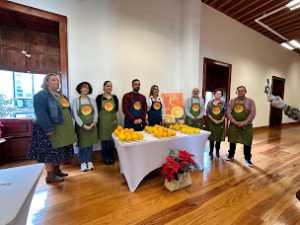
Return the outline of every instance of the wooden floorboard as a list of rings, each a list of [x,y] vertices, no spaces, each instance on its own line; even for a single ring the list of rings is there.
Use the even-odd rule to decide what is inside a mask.
[[[227,162],[222,159],[227,152],[228,143],[222,143],[221,159],[209,160],[207,150],[205,154],[205,167],[203,172],[194,172],[193,177],[193,185],[185,189],[172,193],[164,189],[159,173],[155,172],[146,178],[134,193],[129,192],[126,182],[119,172],[119,165],[107,166],[98,161],[95,164],[96,168],[93,172],[81,173],[76,165],[65,165],[64,168],[70,175],[65,182],[57,185],[46,185],[44,181],[44,173],[39,183],[34,196],[29,214],[28,225],[54,224],[75,225],[110,224],[117,225],[130,224],[143,225],[150,224],[189,225],[200,224],[225,225],[229,224],[240,225],[280,224],[281,225],[300,224],[300,203],[295,197],[295,193],[300,187],[300,126],[293,126],[280,129],[263,129],[256,132],[252,151],[255,168],[249,168],[244,165],[242,147],[238,146],[235,162]],[[7,164],[1,168],[19,165],[19,163]]]

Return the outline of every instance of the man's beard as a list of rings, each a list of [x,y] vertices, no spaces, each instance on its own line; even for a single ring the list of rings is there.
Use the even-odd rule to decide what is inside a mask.
[[[136,87],[132,89],[134,90],[133,91],[137,93],[139,92],[140,88],[141,87]]]

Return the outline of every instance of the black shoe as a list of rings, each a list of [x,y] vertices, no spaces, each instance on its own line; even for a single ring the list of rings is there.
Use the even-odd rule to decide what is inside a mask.
[[[229,156],[228,154],[225,158],[226,161],[232,161],[230,162],[234,161],[234,158],[233,157],[229,157]]]
[[[65,173],[60,170],[59,169],[56,173],[56,175],[60,177],[64,177],[68,176],[68,173]]]
[[[47,177],[45,179],[46,183],[49,184],[63,182],[64,180],[64,178],[62,177],[57,176],[54,172],[48,172]]]
[[[216,150],[216,157],[219,158],[220,157],[219,152],[219,150]]]
[[[110,165],[110,161],[108,160],[104,160],[104,164],[106,165]]]

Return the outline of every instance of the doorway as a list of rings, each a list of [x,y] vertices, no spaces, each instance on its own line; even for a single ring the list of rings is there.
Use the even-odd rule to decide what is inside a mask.
[[[272,88],[271,88],[273,96],[278,96],[284,99],[284,93],[285,79],[280,77],[274,76],[272,76]],[[270,111],[269,126],[272,127],[280,127],[282,123],[282,109],[278,109],[271,106],[270,107]]]
[[[213,98],[213,91],[217,89],[222,89],[223,91],[223,97],[226,102],[228,102],[230,98],[230,93],[231,75],[231,71],[232,65],[227,63],[207,58],[204,58],[203,71],[203,81],[202,94],[205,99],[206,103]]]

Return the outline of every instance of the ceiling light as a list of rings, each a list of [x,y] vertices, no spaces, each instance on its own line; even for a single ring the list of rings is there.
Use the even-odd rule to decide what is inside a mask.
[[[290,45],[286,42],[282,43],[281,42],[281,46],[282,46],[287,49],[289,50],[293,50],[294,48],[294,47]]]
[[[300,0],[294,0],[290,1],[287,5],[286,3],[286,7],[287,7],[291,10],[293,10],[300,7]]]
[[[299,4],[295,6],[290,8],[290,10],[295,10],[299,8],[300,8],[300,4]]]
[[[292,7],[300,3],[300,0],[293,0],[289,2],[286,6],[290,8],[291,7]]]
[[[290,42],[289,40],[289,45],[290,45],[295,48],[299,48],[300,50],[300,43],[299,42],[295,40],[291,40]]]

